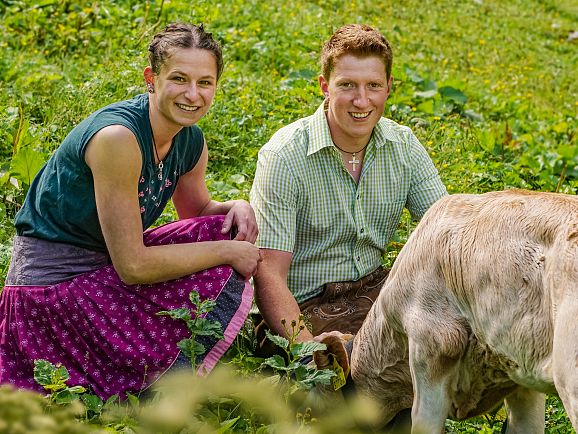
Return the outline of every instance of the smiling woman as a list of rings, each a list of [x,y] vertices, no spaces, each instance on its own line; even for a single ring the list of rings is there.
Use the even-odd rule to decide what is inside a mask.
[[[73,129],[34,180],[24,204],[15,220],[16,232],[12,260],[0,302],[0,383],[11,383],[22,388],[38,389],[33,380],[34,359],[45,359],[68,367],[72,383],[89,387],[103,399],[115,394],[136,393],[147,387],[172,366],[180,353],[176,343],[188,335],[186,327],[156,313],[191,305],[188,296],[191,290],[198,291],[202,299],[214,298],[217,307],[206,317],[222,324],[225,340],[204,342],[206,350],[196,361],[202,372],[209,372],[231,343],[247,316],[253,293],[247,281],[256,271],[261,255],[254,243],[258,234],[254,214],[247,201],[235,200],[221,203],[211,200],[204,178],[209,153],[201,130],[195,125],[210,109],[223,66],[220,47],[200,25],[172,24],[155,36],[149,48],[150,65],[145,68],[144,76],[148,93],[99,109]],[[180,220],[155,229],[148,230],[172,198]]]

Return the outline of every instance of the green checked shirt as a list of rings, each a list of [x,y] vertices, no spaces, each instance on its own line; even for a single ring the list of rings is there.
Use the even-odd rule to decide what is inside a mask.
[[[333,144],[322,104],[314,114],[280,129],[259,152],[256,174],[251,192],[251,201],[255,210],[260,233],[258,243],[261,248],[293,252],[288,278],[288,286],[299,304],[319,294],[325,283],[357,280],[375,270],[381,263],[386,246],[398,226],[403,208],[407,207],[414,218],[419,219],[434,202],[447,193],[438,173],[426,151],[409,128],[383,117],[377,124],[366,150],[361,174],[358,185],[347,171],[338,150]]]

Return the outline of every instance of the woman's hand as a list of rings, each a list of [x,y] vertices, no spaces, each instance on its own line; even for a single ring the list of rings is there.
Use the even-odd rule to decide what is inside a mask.
[[[222,234],[229,232],[235,226],[237,230],[234,240],[239,241],[247,241],[250,243],[255,243],[258,234],[258,230],[254,211],[253,210],[249,203],[243,200],[231,201],[232,205],[225,217],[222,229]]]
[[[260,249],[253,244],[247,241],[233,241],[228,242],[230,247],[229,252],[230,256],[228,262],[233,268],[247,280],[256,274],[259,264],[262,260],[262,255]]]

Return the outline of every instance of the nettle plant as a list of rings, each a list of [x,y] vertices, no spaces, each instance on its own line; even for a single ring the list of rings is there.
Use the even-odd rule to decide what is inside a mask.
[[[223,339],[224,337],[221,324],[217,321],[205,318],[206,315],[213,310],[216,304],[214,300],[208,299],[201,301],[200,295],[195,291],[191,291],[189,298],[191,302],[195,307],[192,309],[187,307],[183,307],[166,311],[160,311],[156,315],[165,316],[184,321],[188,329],[191,334],[191,338],[186,338],[179,341],[177,345],[182,352],[190,361],[192,369],[196,372],[197,368],[196,360],[198,356],[204,354],[205,350],[205,346],[196,339],[201,336],[213,337],[219,339]]]
[[[276,378],[279,383],[285,383],[287,387],[287,398],[298,390],[310,390],[317,385],[328,385],[332,383],[332,379],[338,375],[333,370],[327,369],[318,370],[314,365],[302,363],[303,361],[312,356],[315,351],[325,350],[327,348],[325,344],[313,341],[303,342],[296,342],[297,337],[305,327],[302,314],[298,321],[292,320],[289,329],[284,318],[281,322],[285,330],[286,338],[270,333],[267,329],[266,334],[268,339],[284,351],[285,358],[280,353],[266,359],[262,364],[271,368],[277,373]]]

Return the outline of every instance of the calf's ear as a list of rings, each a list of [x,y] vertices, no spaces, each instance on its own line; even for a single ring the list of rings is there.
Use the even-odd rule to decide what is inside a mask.
[[[314,352],[313,357],[315,363],[318,369],[332,369],[334,360],[336,360],[346,374],[349,372],[349,357],[345,348],[345,343],[353,338],[353,336],[348,334],[342,334],[338,332],[331,332],[329,333],[325,333],[315,338],[316,341],[323,343],[327,346],[327,350],[318,351]]]

